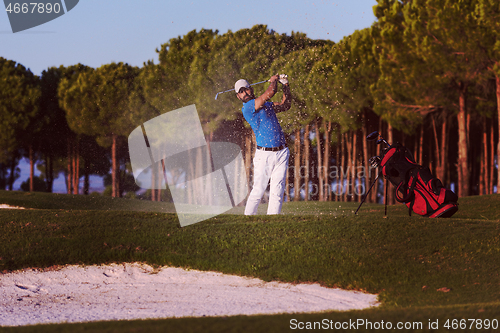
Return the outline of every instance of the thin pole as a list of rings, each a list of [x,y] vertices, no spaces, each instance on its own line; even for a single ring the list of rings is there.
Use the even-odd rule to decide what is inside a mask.
[[[361,206],[365,201],[367,197],[371,191],[374,185],[378,180],[381,174],[381,168],[376,178],[372,184],[371,185],[368,191],[364,196],[362,200],[355,213],[355,216],[359,210]]]
[[[385,216],[387,216],[387,212],[388,198],[387,200],[388,192],[388,181],[386,178],[385,185],[385,194],[384,198],[385,202]]]

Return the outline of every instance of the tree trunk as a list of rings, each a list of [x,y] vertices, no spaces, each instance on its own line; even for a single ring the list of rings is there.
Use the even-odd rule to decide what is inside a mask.
[[[155,179],[156,183],[155,190],[156,194],[155,197],[155,201],[160,202],[161,200],[161,181],[162,167],[159,163],[157,166],[157,169],[155,175],[156,175]]]
[[[49,189],[49,183],[50,179],[49,178],[49,169],[48,165],[49,163],[49,159],[48,154],[44,154],[45,173],[46,191],[46,192],[50,192]]]
[[[193,161],[193,154],[192,150],[188,150],[188,158],[190,162],[188,166],[187,175],[186,179],[191,179],[191,180],[195,179],[195,174],[194,165],[195,164],[190,161]],[[193,186],[194,182],[192,181],[188,183],[188,184],[185,188],[187,200],[189,204],[192,204],[194,199],[193,196]]]
[[[358,131],[354,129],[353,134],[353,141],[352,162],[351,168],[352,170],[352,189],[353,201],[361,202],[361,197],[359,193],[357,185],[359,181],[358,176],[357,168],[358,158],[358,152],[357,148],[358,144]]]
[[[301,131],[299,127],[295,132],[294,153],[294,197],[293,201],[299,201],[300,199],[301,174]]]
[[[479,191],[478,195],[482,195],[486,194],[485,191],[485,176],[483,172],[480,172],[479,177]],[[485,152],[481,151],[480,168],[481,171],[484,171],[485,168],[487,168],[484,163],[484,153]]]
[[[251,174],[252,154],[252,134],[248,131],[245,137],[245,167],[247,179],[247,182],[249,190],[251,189]]]
[[[154,166],[155,168],[154,163],[151,167],[151,201],[156,201],[156,180]]]
[[[90,185],[89,180],[89,163],[88,159],[85,159],[84,162],[84,181],[83,194],[85,195],[89,195],[89,189]]]
[[[7,179],[7,169],[5,165],[4,164],[0,164],[0,190],[4,190],[6,189]]]
[[[349,197],[352,193],[350,192],[351,178],[350,166],[352,163],[352,143],[350,130],[344,134],[345,138],[346,148],[344,156],[345,156],[342,171],[342,186],[344,194],[343,197],[345,202],[350,201]]]
[[[348,181],[349,168],[348,168],[350,161],[349,155],[350,153],[350,143],[349,132],[345,132],[344,134],[344,138],[343,143],[344,141],[342,154],[343,156],[342,160],[341,173],[341,182],[342,200],[343,202],[347,202],[347,194],[348,196],[347,190],[348,186],[345,185]]]
[[[200,176],[201,172],[202,164],[203,166],[204,157],[201,149],[195,149],[195,156],[193,166],[194,177],[195,181],[192,181],[193,203],[200,203],[203,205],[205,204],[206,196],[204,192],[204,184],[198,181],[198,177]]]
[[[447,184],[446,178],[447,170],[447,165],[446,165],[448,158],[448,135],[447,116],[443,117],[443,121],[441,131],[441,151],[442,153],[440,157],[441,159],[440,164],[442,169],[441,170],[441,174],[439,179],[441,180],[443,184]]]
[[[340,127],[338,127],[337,137],[336,154],[336,169],[337,167],[336,178],[337,186],[334,191],[335,197],[335,201],[341,201],[341,198],[340,193],[341,195],[340,186],[340,177],[339,170],[341,170],[342,160],[341,162],[342,157],[341,152],[342,154],[342,142],[343,144],[341,129],[340,131]]]
[[[483,176],[484,188],[480,191],[480,195],[484,193],[485,194],[489,194],[488,192],[490,180],[489,173],[489,162],[488,164],[489,159],[488,152],[489,152],[488,147],[488,131],[486,117],[484,117],[483,120],[483,138],[482,136],[483,144],[483,151],[484,149],[482,162],[483,166],[481,169],[481,175]]]
[[[463,197],[468,196],[470,192],[469,187],[470,189],[469,182],[470,180],[468,164],[468,144],[467,121],[466,100],[467,86],[461,83],[459,100],[459,112],[457,116],[458,124],[458,161],[457,165],[458,177],[458,196]]]
[[[45,156],[45,170],[46,186],[46,190],[49,194],[53,192],[53,183],[54,179],[53,170],[53,157],[49,154]]]
[[[468,188],[467,195],[471,195],[474,188],[472,184],[475,178],[474,174],[476,171],[475,165],[471,162],[476,160],[475,158],[476,152],[470,149],[470,145],[471,145],[469,136],[470,130],[470,114],[467,109],[466,100],[464,104],[466,112],[466,129],[465,134],[466,140],[467,154],[466,167],[468,172],[466,172],[469,179],[467,183]]]
[[[431,115],[432,128],[434,139],[434,146],[435,144],[434,150],[433,148],[435,154],[432,154],[431,161],[430,163],[432,163],[430,166],[431,173],[437,177],[437,175],[439,167],[440,158],[440,154],[439,147],[440,149],[438,133],[437,135],[436,123],[434,115]],[[435,169],[432,168],[433,165]]]
[[[77,158],[75,174],[76,172],[76,187],[75,185],[76,190],[75,194],[79,194],[79,188],[80,172],[79,174],[80,168],[80,143],[78,140],[76,148],[76,158]]]
[[[114,133],[112,136],[112,197],[118,197],[119,193],[118,192],[118,179],[117,174],[118,172],[117,167],[118,169],[117,154],[117,137]]]
[[[325,192],[324,197],[325,201],[331,201],[331,186],[329,177],[330,161],[330,136],[332,128],[332,124],[329,120],[328,125],[327,125],[325,120],[323,123],[325,133],[324,154],[323,162],[324,166],[323,169],[324,189]]]
[[[73,193],[75,194],[79,194],[79,171],[80,167],[79,140],[77,140],[74,149],[74,169]]]
[[[71,141],[70,137],[69,139],[68,137],[67,144],[67,194],[71,194],[73,186],[72,185],[72,170],[71,166],[72,160]]]
[[[316,119],[315,122],[315,130],[317,146],[317,168],[318,186],[317,191],[319,195],[318,198],[319,201],[324,201],[324,182],[322,168],[323,163],[322,162],[322,158],[321,139],[318,119]]]
[[[490,177],[490,181],[488,190],[488,194],[493,194],[494,178],[495,155],[494,152],[494,124],[495,123],[491,122],[490,127],[490,160],[488,164],[490,167],[490,172],[489,170]]]
[[[33,192],[34,190],[34,163],[33,152],[33,148],[31,144],[29,146],[29,150],[30,168],[30,192]]]
[[[289,177],[288,171],[285,180],[285,191],[284,193],[285,197],[284,201],[287,202],[291,201],[290,198],[290,190]]]
[[[433,131],[435,139],[435,143],[436,147],[435,152],[436,152],[435,159],[435,174],[438,179],[443,180],[444,178],[444,156],[445,158],[444,149],[445,149],[443,140],[445,139],[443,135],[442,136],[443,130],[444,128],[445,130],[445,124],[444,122],[441,128],[442,129],[441,134],[441,143],[440,145],[435,118],[434,116],[431,116],[432,118]]]
[[[497,108],[497,112],[499,135],[499,139],[497,145],[497,161],[499,161],[500,162],[500,75],[497,74],[495,77],[496,81],[496,92]],[[500,163],[498,163],[497,164],[497,194],[500,193]]]
[[[483,135],[481,139],[482,146],[480,150],[480,162],[479,183],[479,188],[478,195],[482,195],[485,194],[485,187],[487,183],[486,179],[487,177],[484,172],[487,167],[485,164],[485,160],[487,159],[487,156],[485,156],[485,152],[486,152],[483,146],[484,142],[484,132]]]
[[[418,163],[419,155],[419,138],[421,138],[417,135],[416,137],[415,135],[414,146],[413,155],[416,162],[417,163]],[[422,125],[420,125],[420,128],[422,128]]]
[[[213,161],[211,155],[211,143],[213,140],[213,131],[211,131],[207,140],[208,155],[207,153],[205,161],[206,165],[205,164],[204,166],[202,161],[202,166],[201,170],[202,170],[206,169],[204,167],[212,172],[214,172],[214,166]],[[206,182],[203,182],[203,184],[206,188],[205,189],[205,195],[204,195],[208,200],[208,205],[213,205],[213,201],[214,197],[211,190],[213,185],[212,182],[212,178],[208,177]],[[200,171],[200,173],[204,173],[203,171]]]
[[[72,193],[75,194],[77,186],[76,173],[76,148],[74,144],[72,147],[72,171],[73,169],[72,178],[73,189]]]
[[[304,137],[304,157],[305,175],[304,182],[305,196],[304,200],[307,201],[309,200],[309,195],[310,165],[310,142],[309,138],[310,132],[310,126],[308,123],[305,128]]]
[[[372,180],[371,177],[371,171],[369,163],[368,150],[368,144],[366,139],[367,135],[367,131],[366,112],[364,112],[363,115],[363,122],[364,126],[362,126],[362,141],[363,157],[364,177],[365,175],[364,182],[364,190],[362,194],[362,197],[366,195],[369,188]],[[369,197],[367,197],[366,199],[367,203],[371,201]]]
[[[419,146],[419,154],[418,163],[419,165],[423,165],[423,152],[424,134],[424,129],[423,124],[420,129]]]

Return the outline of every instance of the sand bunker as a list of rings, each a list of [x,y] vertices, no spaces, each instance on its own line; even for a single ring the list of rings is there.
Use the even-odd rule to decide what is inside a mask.
[[[7,204],[0,204],[0,209],[25,209],[24,207],[12,206],[11,206]]]
[[[129,264],[102,266],[69,266],[56,270],[49,271],[27,270],[0,275],[0,326],[15,326],[45,323],[80,322],[107,320],[126,320],[151,318],[221,316],[313,312],[332,310],[344,310],[361,309],[377,306],[377,295],[321,287],[317,284],[300,284],[296,285],[274,282],[267,283],[259,279],[242,277],[218,273],[167,267],[156,270],[147,265],[135,263]]]

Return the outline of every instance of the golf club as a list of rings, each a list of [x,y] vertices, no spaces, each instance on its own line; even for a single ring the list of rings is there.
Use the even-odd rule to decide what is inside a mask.
[[[219,94],[225,93],[230,91],[234,91],[234,87],[233,89],[229,89],[221,92],[218,92],[215,97],[215,100],[217,100]],[[266,80],[259,82],[250,84],[250,86],[251,86],[263,83],[268,82],[268,80]]]
[[[389,147],[391,147],[391,145],[383,138],[380,139],[376,141],[378,142],[375,143],[379,144],[384,143]]]
[[[391,146],[383,137],[381,137],[378,131],[375,131],[371,133],[366,137],[367,142],[368,141],[373,141],[377,140],[376,143],[377,144],[385,143],[388,147],[392,147]]]
[[[377,131],[375,131],[371,133],[366,137],[367,142],[368,141],[375,141],[379,136],[379,132]]]
[[[381,162],[381,160],[380,156],[374,156],[369,159],[370,166],[371,165],[373,169],[378,168]]]

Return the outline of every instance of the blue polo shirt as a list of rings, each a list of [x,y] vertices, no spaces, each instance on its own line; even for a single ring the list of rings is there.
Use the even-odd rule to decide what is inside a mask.
[[[255,110],[255,98],[243,104],[242,111],[244,117],[251,127],[256,137],[256,142],[258,146],[265,147],[278,147],[286,144],[285,136],[280,125],[273,107],[273,103],[269,102],[266,102],[263,107],[258,110]]]

